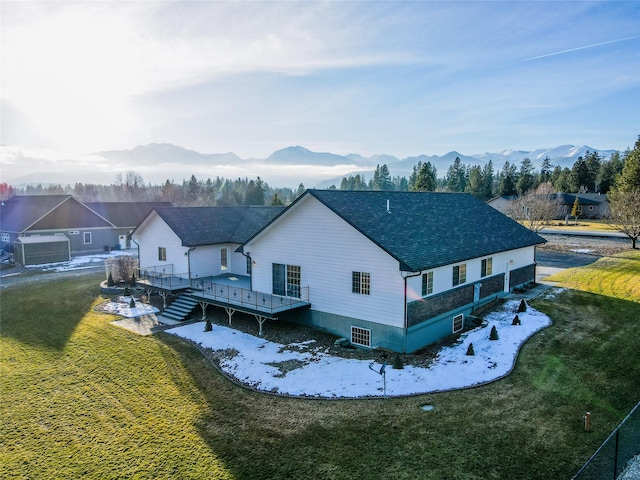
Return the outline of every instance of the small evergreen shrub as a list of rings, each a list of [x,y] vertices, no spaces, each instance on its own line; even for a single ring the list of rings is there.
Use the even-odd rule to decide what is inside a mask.
[[[399,354],[396,354],[394,358],[393,363],[392,365],[393,369],[403,369],[404,367],[403,362]]]
[[[131,277],[131,279],[130,283],[131,287],[134,287],[136,284],[136,280],[135,273],[133,273]]]
[[[135,301],[133,297],[131,297],[131,299],[129,303],[129,307],[131,308],[135,308]]]
[[[469,356],[475,356],[474,347],[473,348],[473,343],[470,343],[467,350],[466,355]]]
[[[527,310],[527,306],[525,301],[526,300],[522,299],[519,306],[517,311],[520,312],[524,312]]]
[[[126,296],[130,296],[130,292],[129,287],[130,286],[126,285],[125,284],[124,291],[123,295]]]
[[[115,284],[113,277],[111,273],[111,271],[108,276],[107,285],[110,287],[114,286]]]
[[[512,322],[512,325],[521,325],[521,321],[518,314],[516,314]]]
[[[489,339],[492,340],[498,340],[499,338],[496,326],[494,325],[493,324],[490,334]]]
[[[211,322],[209,318],[207,318],[204,329],[205,332],[209,332],[212,331],[212,326]]]

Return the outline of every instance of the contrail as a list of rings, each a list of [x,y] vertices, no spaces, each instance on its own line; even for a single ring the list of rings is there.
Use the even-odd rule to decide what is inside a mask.
[[[640,37],[640,35],[637,35],[629,37],[599,43],[583,46],[561,51],[546,54],[528,58],[522,61],[528,61],[548,57],[562,54],[581,50],[600,46],[615,43],[633,39]]]

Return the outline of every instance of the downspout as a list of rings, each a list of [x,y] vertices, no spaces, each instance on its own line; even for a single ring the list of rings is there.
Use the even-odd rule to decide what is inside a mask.
[[[188,278],[191,282],[191,268],[190,255],[191,251],[196,249],[198,247],[189,247],[186,253],[186,254],[188,258]]]
[[[138,278],[140,278],[140,246],[130,235],[130,240],[134,243],[135,243],[137,249],[138,263]]]
[[[245,254],[243,250],[242,252],[239,252],[249,260],[250,270],[249,274],[250,284],[250,290],[253,291],[252,283],[253,271],[253,263],[249,252]]]
[[[404,280],[404,325],[405,333],[403,336],[403,343],[404,341],[403,351],[406,355],[407,351],[407,336],[408,324],[407,313],[408,315],[407,306],[407,279],[419,276],[422,272],[419,272],[413,275],[406,275],[406,277],[401,269],[401,274]]]

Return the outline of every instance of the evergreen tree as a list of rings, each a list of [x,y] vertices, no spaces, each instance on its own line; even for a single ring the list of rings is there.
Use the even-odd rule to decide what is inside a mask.
[[[615,187],[617,191],[624,192],[628,192],[636,190],[640,190],[640,135],[636,142],[633,150],[629,150],[625,152],[624,161],[624,165],[621,172],[616,179]]]
[[[435,191],[437,184],[437,174],[436,169],[429,161],[423,164],[419,161],[418,166],[418,171],[414,166],[413,184],[409,189],[413,191]]]
[[[263,183],[259,176],[255,181],[251,180],[248,184],[245,193],[244,205],[264,205],[264,192]]]
[[[447,189],[451,192],[464,192],[466,187],[467,180],[466,177],[466,170],[459,157],[456,157],[453,164],[449,168],[446,177],[446,185]]]
[[[552,166],[550,158],[547,155],[543,160],[540,170],[539,180],[538,184],[548,182],[552,180]]]
[[[504,196],[508,196],[515,195],[517,191],[516,188],[516,169],[515,165],[513,165],[506,161],[503,168],[502,172],[500,174],[500,181],[498,194]]]
[[[278,193],[276,191],[273,196],[271,200],[270,205],[275,206],[280,206],[284,205],[283,201],[278,197]]]
[[[570,184],[570,191],[567,193],[575,193],[579,192],[581,187],[587,187],[587,190],[590,182],[590,176],[588,167],[586,162],[583,157],[579,157],[572,167],[570,176],[569,180]]]
[[[393,184],[389,170],[387,165],[383,164],[379,170],[379,178],[378,180],[379,190],[386,191],[393,190]]]
[[[598,192],[598,175],[602,162],[601,158],[597,152],[593,152],[587,151],[585,155],[585,160],[588,174],[588,178],[586,186],[589,192]]]
[[[493,183],[494,179],[493,170],[493,164],[490,159],[489,162],[483,167],[482,174],[482,180],[484,185],[482,197],[483,199],[488,200],[493,197]]]

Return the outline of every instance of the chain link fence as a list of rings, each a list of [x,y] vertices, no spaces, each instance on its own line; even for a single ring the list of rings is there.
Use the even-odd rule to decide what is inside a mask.
[[[640,401],[616,428],[574,477],[573,480],[616,480],[628,468],[638,468],[635,463],[640,462],[640,439]],[[627,480],[626,474],[619,480]],[[634,475],[628,478],[640,478]]]

